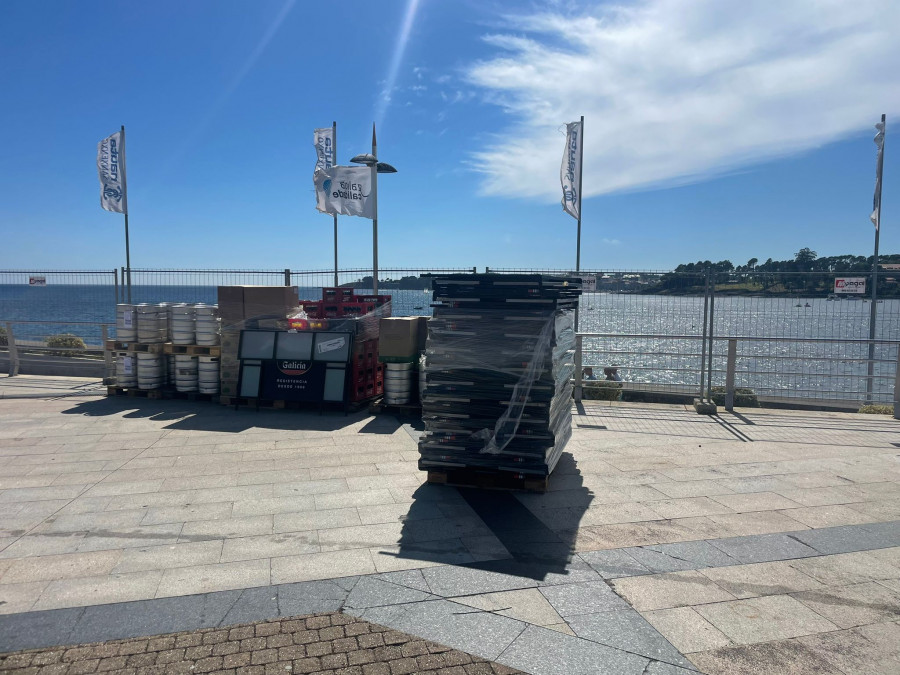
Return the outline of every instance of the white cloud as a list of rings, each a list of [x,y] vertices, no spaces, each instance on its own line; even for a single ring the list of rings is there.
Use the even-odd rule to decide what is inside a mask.
[[[484,37],[503,54],[468,67],[466,80],[484,89],[486,100],[506,110],[516,121],[473,157],[475,167],[487,176],[482,188],[486,194],[559,199],[559,166],[564,142],[561,125],[585,115],[585,195],[694,181],[766,159],[810,149],[871,128],[882,112],[900,113],[900,43],[895,34],[900,21],[900,2],[889,0],[760,0],[745,3],[715,0],[643,0],[630,7],[603,5],[589,14],[545,13],[507,19],[509,31]]]
[[[621,240],[617,239],[604,238],[600,241],[605,244],[614,246],[619,245],[621,244]]]

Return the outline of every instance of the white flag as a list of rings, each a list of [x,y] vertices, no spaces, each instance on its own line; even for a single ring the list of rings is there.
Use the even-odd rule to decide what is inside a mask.
[[[871,221],[878,231],[879,228],[882,185],[882,176],[883,158],[885,134],[885,126],[883,122],[880,122],[875,125],[876,133],[874,140],[877,147],[876,172],[876,180],[873,204],[873,210],[870,216]]]
[[[101,141],[98,145],[97,163],[99,178],[101,186],[101,207],[108,211],[120,213],[127,213],[127,198],[125,184],[125,157],[121,130]]]
[[[580,203],[579,186],[582,167],[581,162],[582,127],[581,121],[566,124],[567,132],[566,145],[561,166],[561,183],[563,192],[562,205],[564,210],[575,218],[579,218]]]
[[[364,166],[335,166],[328,169],[316,169],[314,176],[317,203],[316,207],[318,211],[330,214],[358,216],[374,220],[374,200],[369,199],[371,192],[372,168]]]
[[[334,164],[334,130],[332,126],[327,128],[319,128],[314,130],[314,144],[317,155],[316,169],[330,169]]]

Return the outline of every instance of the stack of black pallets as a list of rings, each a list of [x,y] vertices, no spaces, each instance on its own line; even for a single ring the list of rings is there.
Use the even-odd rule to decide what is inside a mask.
[[[434,314],[429,322],[426,356],[426,386],[423,398],[424,434],[420,441],[420,469],[432,471],[495,471],[542,477],[549,476],[571,434],[571,404],[574,342],[574,316],[581,290],[580,279],[536,274],[457,274],[434,278]]]

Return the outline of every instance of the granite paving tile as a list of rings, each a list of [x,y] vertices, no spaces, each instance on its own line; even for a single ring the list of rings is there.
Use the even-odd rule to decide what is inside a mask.
[[[186,567],[164,570],[156,592],[156,597],[166,597],[216,591],[229,590],[268,585],[271,581],[269,559],[263,559]]]
[[[675,608],[644,612],[644,617],[655,628],[677,649],[685,654],[701,651],[707,651],[733,645],[730,640],[691,607],[678,607]]]
[[[900,541],[900,530],[897,534],[898,538],[894,538],[890,530],[890,524],[882,523],[814,529],[792,533],[791,537],[814,549],[821,554],[834,554],[868,550],[878,548],[897,545]],[[885,525],[889,527],[879,527]]]
[[[111,572],[115,573],[121,573],[180,567],[188,567],[219,562],[223,543],[221,539],[205,541],[157,546],[147,546],[128,549],[122,551],[118,562]]]
[[[792,561],[790,566],[829,586],[848,585],[881,579],[900,579],[900,568],[895,566],[876,557],[867,552],[854,552]]]
[[[447,645],[494,661],[523,631],[527,624],[513,619],[485,612],[474,611],[470,608],[445,600],[437,600],[370,608],[360,611],[346,610],[351,615],[401,631],[412,633],[422,638]],[[555,636],[561,633],[547,631]]]
[[[630,608],[621,610],[576,616],[567,622],[578,637],[655,660],[687,668],[692,668],[692,664],[662,635],[637,612]]]
[[[615,579],[612,583],[617,593],[623,596],[636,610],[643,611],[732,600],[734,597],[698,571],[685,571],[665,574]]]
[[[152,597],[160,583],[162,571],[146,571],[123,574],[109,574],[100,576],[65,579],[50,582],[31,609],[36,610],[54,609],[92,605],[132,600],[139,600]]]
[[[900,656],[897,651],[900,638],[897,634],[896,624],[875,624],[874,628],[886,625],[893,626],[894,630],[890,633],[876,634],[874,640],[854,630],[845,630],[797,638],[797,642],[818,654],[845,673],[872,675],[896,675],[900,670]]]
[[[287,583],[312,580],[330,579],[335,577],[371,574],[376,572],[375,565],[368,549],[354,549],[273,558],[271,564],[272,583]]]
[[[624,549],[624,552],[646,567],[653,573],[677,571],[707,567],[717,567],[737,564],[739,562],[706,541],[693,541]]]
[[[825,656],[796,640],[783,640],[768,643],[726,648],[692,654],[691,659],[701,671],[710,675],[759,675],[765,673],[784,675],[848,675],[826,661]]]
[[[563,619],[538,589],[526,589],[452,598],[453,601],[473,608],[520,620],[530,624],[548,627],[565,623]]]
[[[881,584],[874,582],[867,582],[848,586],[828,587],[823,589],[794,593],[792,597],[841,628],[850,628],[871,623],[900,619],[900,596]]]
[[[22,583],[40,581],[50,581],[58,579],[86,576],[95,576],[108,573],[116,566],[123,554],[121,550],[84,553],[75,553],[25,558],[8,562],[8,568],[0,577],[0,584]]]
[[[700,605],[693,607],[699,614],[736,644],[750,644],[784,639],[821,632],[836,630],[837,626],[819,614],[809,609],[792,597],[785,595],[770,596]]]
[[[5,584],[0,584],[0,614],[11,614],[29,611],[35,604],[51,581],[41,581],[39,582],[28,582]],[[1,626],[4,621],[0,621]]]
[[[710,543],[733,558],[743,563],[766,562],[780,560],[806,557],[816,555],[819,551],[798,541],[798,537],[781,534],[763,534],[713,540]]]
[[[230,562],[319,552],[318,535],[314,530],[304,532],[283,533],[225,539],[221,554],[221,562]]]
[[[804,573],[794,565],[798,561],[775,561],[701,570],[702,574],[738,599],[762,596],[775,595],[822,588],[823,584],[814,578]],[[815,560],[815,558],[803,559],[806,560]]]
[[[570,675],[596,675],[600,673],[614,673],[618,675],[643,675],[649,663],[647,658],[536,626],[528,626],[495,661],[512,667],[522,669],[535,675],[556,675],[563,673]]]
[[[613,550],[587,551],[580,553],[579,557],[585,561],[605,579],[650,574],[650,570],[635,559],[622,549],[611,549]]]
[[[345,605],[347,609],[360,610],[372,607],[410,603],[426,600],[435,600],[440,598],[432,594],[393,583],[380,579],[366,576],[360,578],[348,596]]]
[[[572,617],[579,615],[596,613],[628,608],[627,604],[603,581],[540,587],[540,591],[547,599],[557,612],[567,621]]]
[[[0,621],[0,652],[12,651],[47,645],[66,644],[73,642],[70,636],[72,629],[85,611],[83,607],[48,611],[19,613]]]

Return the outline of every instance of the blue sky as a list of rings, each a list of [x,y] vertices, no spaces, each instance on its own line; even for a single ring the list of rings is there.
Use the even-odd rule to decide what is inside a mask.
[[[881,252],[900,254],[900,146],[893,141],[900,104],[900,47],[890,31],[900,22],[898,3],[886,0],[735,3],[650,0],[624,5],[584,2],[533,3],[421,0],[326,3],[210,0],[139,2],[5,0],[0,11],[0,148],[0,267],[110,268],[124,264],[123,217],[100,210],[95,158],[97,141],[126,124],[132,264],[137,267],[324,269],[333,264],[331,218],[314,210],[312,129],[338,121],[338,160],[368,150],[372,120],[378,117],[379,156],[400,170],[379,181],[380,266],[566,267],[574,263],[575,221],[559,207],[559,167],[564,141],[559,125],[586,115],[583,265],[590,268],[661,269],[700,259],[786,258],[805,245],[823,254],[872,254],[873,228],[869,223],[875,162],[872,126],[883,111],[888,114]],[[366,267],[371,263],[371,225],[366,219],[340,219],[340,265]]]

